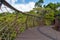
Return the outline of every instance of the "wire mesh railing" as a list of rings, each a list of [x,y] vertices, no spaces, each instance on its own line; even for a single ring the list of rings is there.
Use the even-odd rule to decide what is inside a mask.
[[[38,25],[38,22],[37,21],[39,20],[33,16],[28,16],[28,15],[22,16],[21,19],[20,16],[18,14],[17,15],[15,14],[15,17],[12,18],[12,16],[10,18],[12,18],[10,21],[9,18],[6,17],[6,19],[4,20],[4,18],[3,18],[3,22],[1,21],[1,23],[0,23],[0,28],[1,30],[0,30],[0,36],[2,40],[12,40],[13,38],[13,36],[16,37],[17,33],[22,32],[30,27],[33,27]],[[22,13],[21,15],[23,15]],[[36,23],[34,24],[34,22]],[[9,38],[7,38],[9,36]],[[12,20],[14,20],[12,21]],[[12,36],[12,38],[11,37]],[[34,18],[33,17],[34,17]],[[34,18],[35,18],[35,19]],[[24,21],[24,22],[23,22]],[[2,28],[1,28],[2,27]],[[14,35],[15,34],[15,35]]]
[[[17,34],[22,32],[24,31],[30,27],[31,28],[31,27],[39,26],[40,24],[39,24],[39,21],[40,19],[38,20],[38,18],[40,18],[40,17],[34,15],[26,14],[25,13],[21,13],[15,9],[15,11],[14,12],[10,13],[6,7],[7,6],[3,7],[7,12],[4,12],[4,10],[0,9],[3,12],[1,13],[1,17],[0,17],[0,40],[14,40],[14,39],[17,36]],[[7,5],[7,4],[4,4],[4,5]],[[4,1],[3,3],[5,3]],[[9,6],[10,7],[10,6]],[[13,10],[14,10],[14,9]],[[38,22],[37,22],[38,21]]]
[[[13,7],[7,3],[5,2],[7,1],[3,1],[4,6],[5,5],[4,9],[5,7],[6,11],[8,12],[4,12],[1,8],[0,10],[2,11],[0,19],[0,40],[14,40],[18,33],[24,32],[26,29],[37,26],[43,25],[42,21],[44,21],[40,19],[42,18],[39,16],[29,14],[21,12],[22,11],[17,10]],[[11,9],[13,9],[14,12],[11,13],[7,10],[9,9],[6,9],[6,5],[8,7]]]

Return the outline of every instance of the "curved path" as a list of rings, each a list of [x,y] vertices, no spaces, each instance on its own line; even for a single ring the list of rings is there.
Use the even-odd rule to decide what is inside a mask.
[[[52,28],[48,26],[46,27],[40,27],[30,28],[24,32],[18,35],[16,39],[17,40],[60,40],[60,32],[58,32],[52,29]],[[2,0],[2,2],[3,4],[11,9],[12,9],[25,15],[32,16],[40,18],[42,18],[34,15],[33,15],[25,13],[22,12],[18,10],[12,6],[7,2],[4,0]]]
[[[60,40],[60,32],[58,32],[52,29],[51,27],[47,26],[45,27],[40,27],[30,28],[24,32],[18,35],[16,39],[14,40]]]

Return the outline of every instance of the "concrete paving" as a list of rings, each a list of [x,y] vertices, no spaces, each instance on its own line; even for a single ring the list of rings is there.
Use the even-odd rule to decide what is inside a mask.
[[[14,40],[60,40],[60,32],[57,31],[48,26],[44,27],[40,27],[30,28],[24,32],[18,35],[16,39]]]

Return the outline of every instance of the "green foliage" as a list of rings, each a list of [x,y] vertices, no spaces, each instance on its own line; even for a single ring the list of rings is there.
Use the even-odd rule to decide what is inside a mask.
[[[43,0],[39,0],[38,2],[36,2],[35,6],[39,6],[37,8],[35,8],[29,12],[26,12],[30,14],[36,15],[36,16],[40,16],[40,18],[34,17],[34,16],[29,16],[21,13],[15,12],[14,13],[8,13],[7,11],[6,14],[2,13],[0,14],[0,23],[1,25],[0,25],[0,29],[2,29],[4,26],[6,26],[6,29],[3,30],[0,32],[0,36],[2,38],[2,40],[5,40],[3,38],[6,38],[6,40],[8,40],[8,38],[12,38],[10,40],[14,40],[15,37],[16,37],[17,34],[17,32],[24,32],[26,30],[26,28],[31,28],[31,27],[39,26],[41,24],[41,22],[46,25],[51,25],[53,23],[53,20],[55,19],[55,15],[59,14],[60,13],[60,11],[56,10],[57,7],[60,6],[60,4],[58,3],[57,4],[53,4],[53,3],[48,4],[47,6],[45,6],[45,8],[42,8],[40,7],[43,2]],[[3,22],[5,22],[4,24]],[[2,25],[1,23],[3,23]],[[2,33],[4,33],[4,35]],[[60,17],[57,17],[60,18]],[[43,20],[41,21],[41,20]],[[8,35],[10,35],[8,36]],[[6,26],[7,25],[7,26]]]
[[[50,3],[45,7],[48,7],[54,10],[56,9],[57,5],[52,3]]]
[[[40,19],[43,20],[45,25],[51,25],[54,19],[55,14],[54,10],[51,10],[53,9],[46,7],[48,8],[44,8],[38,7],[39,8],[34,8],[34,9],[33,13],[34,11],[36,16],[37,15],[41,17]],[[36,11],[36,12],[35,13],[35,11]]]
[[[15,37],[16,37],[17,34],[17,32],[24,32],[26,30],[26,28],[28,26],[28,28],[33,27],[33,20],[36,24],[35,25],[37,25],[38,23],[36,22],[36,20],[33,18],[33,16],[28,16],[28,15],[25,15],[20,13],[17,13],[17,14],[16,13],[8,13],[8,14],[3,15],[1,14],[1,16],[0,16],[0,24],[3,23],[2,25],[0,25],[0,29],[1,29],[6,26],[6,29],[2,30],[2,32],[0,32],[1,35],[0,35],[2,39],[2,40],[4,40],[3,38],[6,38],[6,40],[8,40],[9,38],[10,40],[14,40]],[[34,15],[36,15],[33,13]],[[27,16],[29,17],[27,18]],[[26,20],[28,21],[26,22]],[[3,23],[4,21],[5,23]],[[2,33],[4,33],[4,35]],[[26,25],[27,24],[27,25]],[[11,39],[10,39],[11,38]]]
[[[39,1],[35,3],[35,6],[38,7],[42,7],[42,3],[45,1],[42,0],[37,0]]]
[[[49,24],[49,26],[54,19],[54,11],[48,8],[46,10],[47,12],[44,17],[46,20],[48,25]],[[50,21],[51,22],[49,22],[49,21]]]

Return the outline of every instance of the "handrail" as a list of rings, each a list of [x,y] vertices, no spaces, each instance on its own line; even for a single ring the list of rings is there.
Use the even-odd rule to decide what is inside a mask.
[[[35,17],[39,17],[40,19],[40,16],[36,16],[31,14],[28,14],[18,10],[11,5],[6,1],[4,0],[3,3],[3,4],[12,9],[25,15],[34,16]]]
[[[29,24],[27,24],[29,22],[29,19],[28,18],[31,17],[30,19],[33,19],[33,20],[30,21],[34,21],[35,18],[33,19],[34,16],[32,16],[33,17],[26,15],[26,19],[24,23],[21,23],[21,25],[20,24],[17,24],[17,20],[19,18],[17,14],[14,18],[16,18],[8,24],[8,23],[2,27],[0,31],[1,33],[2,34],[1,37],[2,37],[3,34],[2,34],[2,31],[4,31],[4,34],[7,34],[5,32],[7,32],[8,30],[5,30],[7,28],[7,29],[10,29],[10,27],[12,27],[13,29],[10,30],[9,33],[11,32],[12,33],[12,31],[11,30],[14,30],[16,32],[17,35],[18,33],[22,33],[20,32],[20,27],[24,26],[24,30],[28,29],[28,27],[30,27],[30,26],[28,26]],[[31,22],[33,27],[33,23],[34,25],[36,24],[34,22]],[[5,24],[3,23],[0,25]],[[38,20],[38,19],[35,20],[35,21]],[[9,26],[11,26],[9,27]],[[21,26],[19,27],[19,26]],[[9,36],[7,35],[7,36]],[[37,18],[37,17],[36,17]],[[40,20],[40,19],[39,19]],[[18,28],[17,27],[18,27]],[[17,28],[17,29],[16,29]],[[18,28],[19,28],[19,29]],[[10,35],[10,34],[9,35]],[[10,37],[9,38],[10,38]]]
[[[0,24],[1,25],[4,24],[3,27],[1,28],[0,33],[1,31],[4,31],[4,34],[6,34],[5,31],[7,32],[8,30],[5,30],[6,27],[8,29],[10,30],[9,32],[11,31],[11,34],[12,32],[15,31],[17,35],[20,32],[20,27],[19,26],[21,26],[21,27],[24,26],[24,30],[28,29],[28,27],[30,27],[30,25],[32,24],[32,26],[37,25],[34,23],[34,21],[38,20],[37,18],[39,18],[39,21],[41,17],[36,15],[36,16],[32,14],[27,14],[27,13],[25,13],[18,10],[12,6],[7,1],[4,0],[3,1],[2,3],[6,6],[18,12],[19,13],[23,14],[23,15],[26,15],[26,20],[24,21],[24,23],[21,23],[21,25],[17,23],[17,20],[19,17],[18,17],[18,14],[16,13],[16,16],[13,17],[15,18],[13,21],[10,22],[9,24],[8,23],[5,25],[5,23],[6,21],[3,22],[3,23]],[[30,25],[29,24],[28,22],[29,22],[29,19],[28,18],[32,19],[31,21],[33,21],[33,22],[30,23]],[[29,16],[31,16],[31,18]],[[11,31],[11,30],[13,30],[13,31]],[[7,26],[10,26],[10,27]],[[12,28],[9,28],[12,27]],[[35,17],[37,17],[35,18]],[[37,19],[35,20],[35,19]],[[36,23],[38,23],[36,22]],[[33,18],[34,18],[34,19]],[[28,24],[27,24],[28,23]],[[18,28],[17,27],[18,27]],[[13,29],[12,29],[13,28]],[[16,28],[17,28],[17,29]],[[19,28],[19,29],[18,29]],[[9,35],[10,35],[10,34]]]

